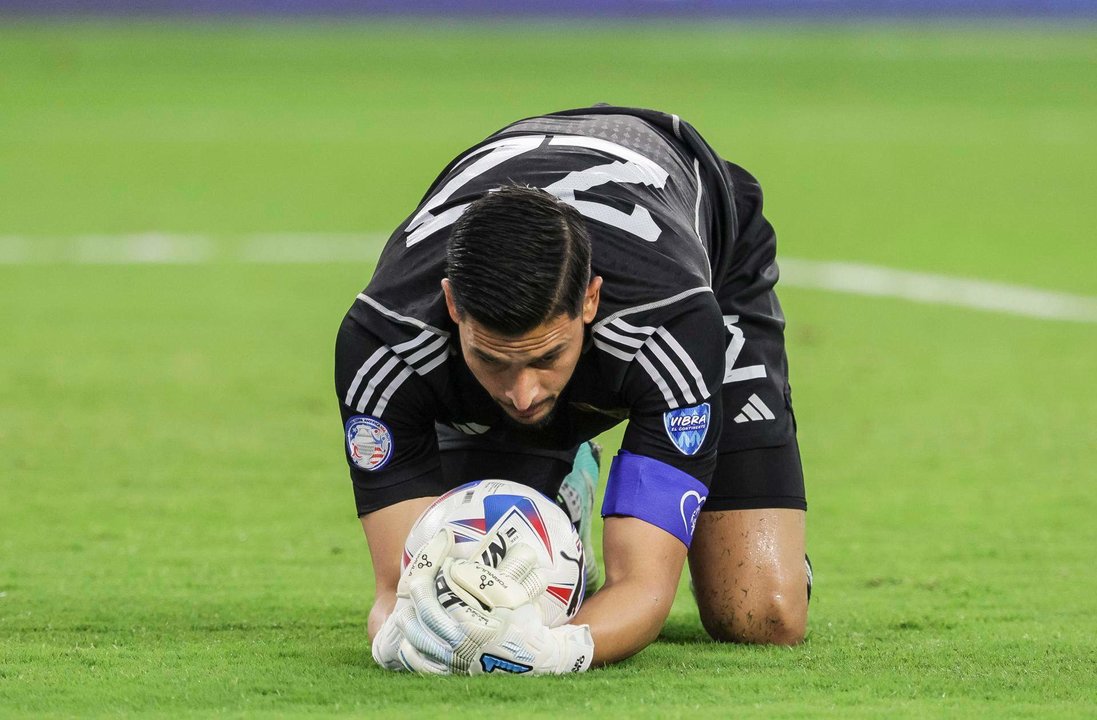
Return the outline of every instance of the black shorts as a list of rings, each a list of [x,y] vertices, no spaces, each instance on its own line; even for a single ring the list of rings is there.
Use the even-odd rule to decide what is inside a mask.
[[[756,275],[745,299],[732,288],[721,288],[717,295],[725,320],[728,365],[721,391],[723,414],[717,464],[703,511],[773,508],[807,509],[805,487],[797,439],[784,342],[784,320],[773,286],[777,271],[774,264],[772,280]]]

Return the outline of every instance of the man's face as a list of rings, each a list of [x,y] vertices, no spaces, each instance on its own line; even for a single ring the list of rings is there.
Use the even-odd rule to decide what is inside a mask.
[[[483,326],[470,316],[458,314],[448,282],[443,283],[451,318],[458,326],[461,349],[465,362],[476,379],[513,422],[527,427],[536,428],[546,425],[551,418],[560,394],[571,378],[581,354],[584,338],[584,326],[594,320],[597,309],[601,277],[592,280],[585,296],[582,312],[573,319],[566,312],[550,319],[526,333],[516,336],[501,334]]]

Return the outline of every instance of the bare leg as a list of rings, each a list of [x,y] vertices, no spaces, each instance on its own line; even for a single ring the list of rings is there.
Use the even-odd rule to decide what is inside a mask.
[[[805,554],[805,511],[789,509],[761,509],[708,512],[700,514],[689,556],[689,561],[702,623],[709,634],[718,641],[771,644],[796,644],[804,638],[807,622],[807,604]]]

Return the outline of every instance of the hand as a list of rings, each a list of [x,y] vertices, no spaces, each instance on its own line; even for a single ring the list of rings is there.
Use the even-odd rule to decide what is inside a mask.
[[[451,534],[444,530],[437,534],[427,546],[420,550],[404,572],[399,582],[395,606],[374,638],[372,645],[372,656],[375,662],[383,668],[394,671],[415,670],[401,656],[401,645],[405,643],[405,630],[409,627],[421,627],[416,617],[414,604],[411,599],[408,589],[408,581],[412,577],[420,574],[434,576],[452,547],[453,539]]]
[[[464,607],[450,606],[450,614],[462,624],[483,625],[490,619],[495,621],[495,637],[481,646],[469,671],[473,675],[498,671],[520,674],[559,674],[584,671],[589,668],[593,657],[593,640],[588,626],[566,625],[554,628],[547,627],[534,600],[544,592],[545,585],[536,569],[537,561],[536,552],[524,544],[512,547],[497,570],[476,561],[464,560],[447,561],[443,566],[443,575],[449,587],[458,593],[462,591],[474,599],[476,603],[465,602]]]
[[[416,672],[438,674],[477,674],[497,671],[537,674],[575,672],[588,669],[593,655],[593,643],[587,626],[546,627],[534,600],[546,590],[538,569],[536,551],[525,545],[513,545],[497,569],[474,561],[445,559],[438,574],[433,574],[437,559],[445,556],[453,540],[437,537],[416,557],[402,581],[397,595],[409,597],[414,606],[393,613],[392,621],[403,638],[395,653],[403,666]]]
[[[415,610],[409,598],[398,598],[393,609],[374,638],[372,644],[372,656],[375,662],[384,669],[396,671],[402,671],[407,669],[400,659],[399,654],[399,647],[404,638],[397,618],[402,615],[410,608],[413,615]]]

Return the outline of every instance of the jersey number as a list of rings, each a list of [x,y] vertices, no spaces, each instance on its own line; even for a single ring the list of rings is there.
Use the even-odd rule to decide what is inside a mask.
[[[436,232],[453,224],[469,205],[463,204],[449,208],[436,215],[432,212],[446,202],[458,190],[472,180],[507,161],[538,148],[547,140],[549,145],[563,147],[581,147],[596,150],[619,159],[612,162],[573,172],[543,188],[573,207],[585,217],[613,226],[649,242],[656,242],[661,232],[648,209],[636,204],[629,213],[601,203],[576,199],[575,194],[608,183],[640,184],[663,189],[669,176],[668,172],[650,159],[617,144],[600,139],[581,136],[528,135],[502,139],[477,149],[478,158],[444,185],[415,216],[407,226],[406,246],[411,247]]]
[[[742,329],[736,326],[739,320],[739,315],[726,315],[722,317],[726,328],[732,336],[726,351],[725,362],[725,373],[722,384],[726,384],[753,379],[766,377],[766,369],[764,365],[760,364],[736,368],[734,366],[745,343],[745,339]]]

